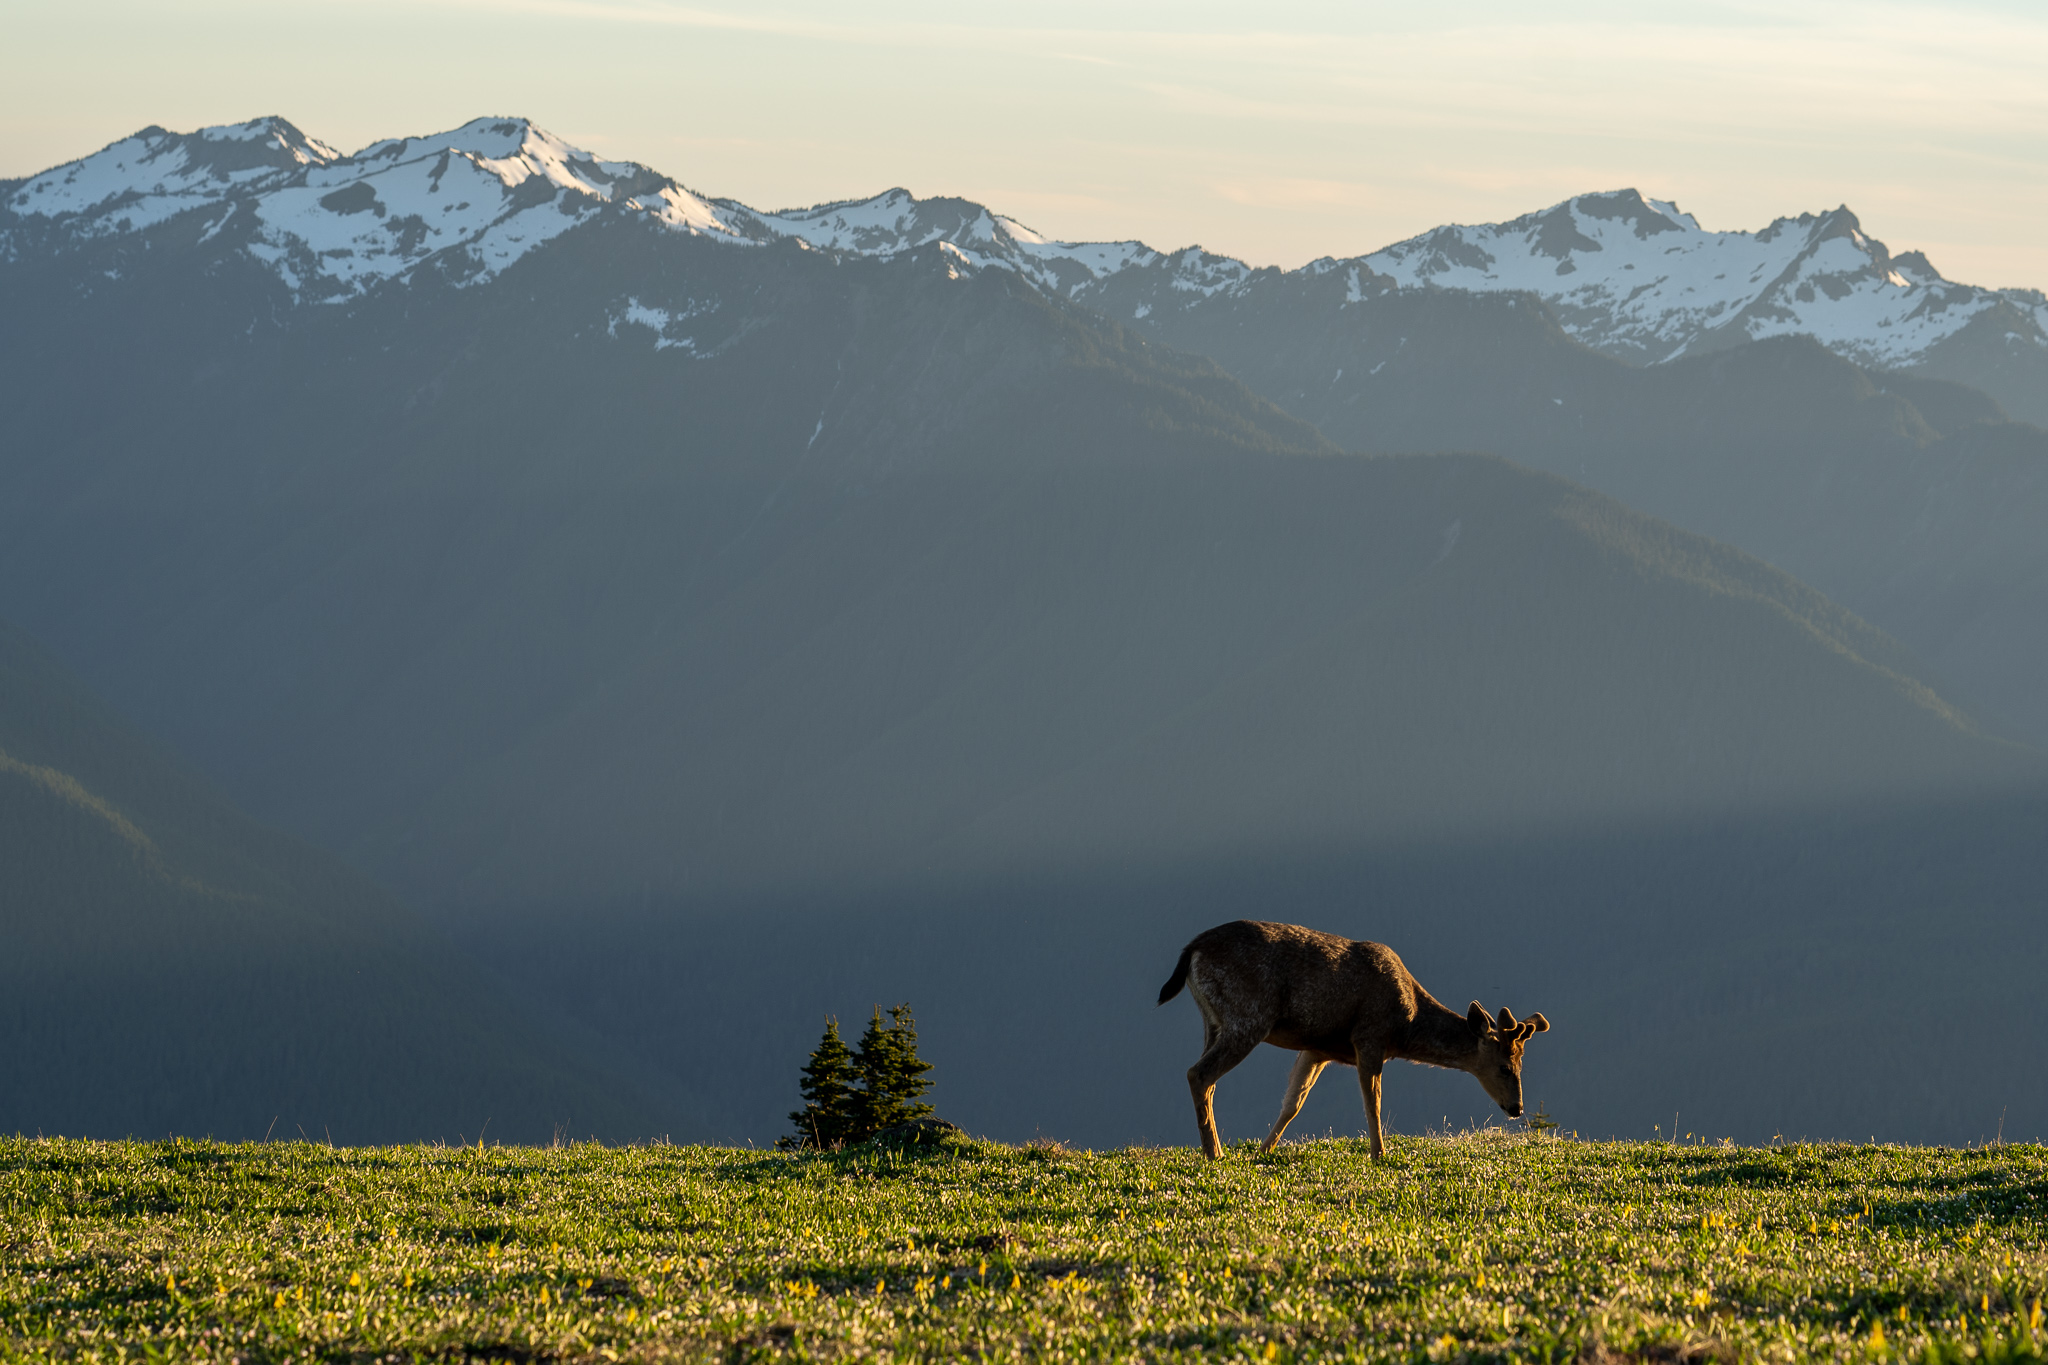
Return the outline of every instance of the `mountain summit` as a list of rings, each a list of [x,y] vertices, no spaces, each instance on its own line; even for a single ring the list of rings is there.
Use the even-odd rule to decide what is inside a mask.
[[[1919,252],[1893,257],[1883,243],[1867,236],[1848,208],[1781,219],[1756,232],[1708,231],[1676,206],[1629,190],[1579,196],[1504,224],[1439,228],[1360,259],[1399,287],[1455,288],[1476,292],[1527,290],[1550,301],[1573,336],[1620,359],[1654,362],[1736,341],[1791,334],[1809,334],[1859,362],[1890,367],[1911,364],[1982,312],[2003,302],[2032,315],[2036,329],[2048,321],[2048,301],[2036,291],[1991,291],[1947,282]]]

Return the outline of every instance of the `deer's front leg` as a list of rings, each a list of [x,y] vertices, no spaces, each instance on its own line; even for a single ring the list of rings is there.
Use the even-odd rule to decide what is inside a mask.
[[[1289,1123],[1298,1115],[1308,1094],[1328,1062],[1307,1051],[1300,1051],[1290,1073],[1288,1088],[1280,1113],[1261,1149],[1270,1153],[1277,1145]]]
[[[1385,1150],[1381,1111],[1381,1088],[1383,1055],[1377,1051],[1361,1047],[1358,1052],[1357,1065],[1364,1104],[1368,1120],[1372,1156],[1375,1160],[1384,1158]]]

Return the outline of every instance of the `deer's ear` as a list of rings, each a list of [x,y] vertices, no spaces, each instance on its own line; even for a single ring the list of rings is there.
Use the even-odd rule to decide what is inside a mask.
[[[1479,1001],[1473,1000],[1470,1005],[1467,1016],[1468,1022],[1475,1032],[1484,1035],[1492,1032],[1493,1022],[1491,1017]]]
[[[1498,1029],[1504,1033],[1512,1033],[1517,1027],[1517,1022],[1510,1008],[1504,1006],[1498,1014]]]
[[[1524,1026],[1528,1028],[1534,1033],[1538,1033],[1548,1031],[1550,1027],[1546,1018],[1540,1012],[1532,1015],[1524,1022]]]

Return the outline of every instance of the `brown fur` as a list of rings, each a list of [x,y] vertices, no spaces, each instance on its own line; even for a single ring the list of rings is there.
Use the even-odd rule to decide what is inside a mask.
[[[1350,940],[1293,925],[1240,920],[1208,930],[1188,943],[1159,998],[1162,1004],[1187,985],[1204,1019],[1204,1053],[1187,1073],[1205,1153],[1213,1159],[1223,1154],[1212,1111],[1215,1083],[1262,1042],[1299,1052],[1283,1107],[1263,1147],[1272,1151],[1324,1068],[1332,1062],[1358,1067],[1375,1159],[1385,1154],[1380,1107],[1382,1064],[1398,1058],[1470,1072],[1511,1118],[1522,1115],[1520,1068],[1525,1041],[1550,1027],[1541,1013],[1519,1023],[1505,1007],[1495,1019],[1475,1000],[1463,1016],[1445,1007],[1424,990],[1393,951],[1379,943]]]

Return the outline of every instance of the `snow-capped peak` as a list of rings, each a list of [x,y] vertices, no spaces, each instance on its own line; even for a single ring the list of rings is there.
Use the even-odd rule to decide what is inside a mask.
[[[1643,363],[1685,353],[1709,333],[1728,331],[1748,339],[1802,332],[1857,359],[1884,365],[1908,364],[2003,295],[1947,282],[1918,252],[1893,260],[1883,243],[1868,237],[1848,208],[1778,219],[1758,231],[1708,231],[1675,204],[1625,190],[1576,196],[1539,212],[1497,224],[1444,227],[1355,259],[1400,288],[1446,288],[1477,292],[1529,291],[1549,301],[1568,330],[1600,350]]]
[[[758,213],[727,203],[735,212],[746,213],[763,234],[796,238],[814,247],[862,255],[888,257],[934,243],[948,244],[981,264],[1014,270],[1043,288],[1070,295],[1081,286],[1156,255],[1139,242],[1069,243],[1055,241],[1015,220],[964,199],[944,197],[920,200],[900,186],[870,199],[832,202],[810,208]]]
[[[308,171],[300,181],[262,196],[254,210],[260,228],[249,250],[272,265],[294,290],[320,297],[347,296],[434,259],[452,279],[472,283],[492,277],[530,250],[608,208],[646,215],[672,229],[735,236],[728,213],[646,167],[595,157],[522,118],[478,119],[442,134],[377,142],[353,155]]]
[[[521,118],[475,120],[449,132],[425,137],[387,140],[348,157],[348,166],[372,167],[377,163],[404,164],[443,153],[463,156],[513,189],[537,177],[559,188],[609,202],[622,182],[633,188],[654,178],[643,166],[601,160]]]
[[[22,218],[72,218],[82,236],[142,230],[187,209],[212,203],[233,192],[254,190],[278,183],[306,168],[326,165],[339,158],[334,149],[305,135],[284,119],[273,117],[178,134],[153,125],[88,156],[28,179],[6,198],[5,207]]]
[[[276,118],[176,135],[155,127],[23,183],[3,204],[18,220],[43,219],[80,240],[145,230],[180,214],[200,210],[209,220],[202,241],[240,223],[239,241],[301,298],[345,298],[434,259],[459,283],[486,280],[536,246],[604,210],[638,214],[671,229],[738,239],[762,234],[736,227],[734,214],[643,166],[594,157],[523,118],[486,118],[437,135],[383,140],[346,157]]]

